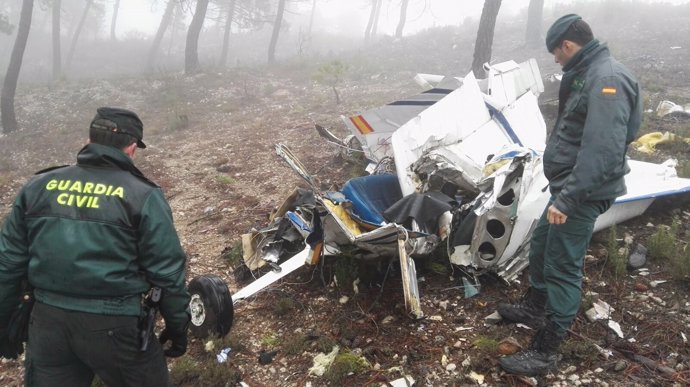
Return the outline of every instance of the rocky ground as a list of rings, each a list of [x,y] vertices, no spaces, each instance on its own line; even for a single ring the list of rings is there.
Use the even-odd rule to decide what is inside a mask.
[[[315,268],[302,268],[251,300],[236,305],[234,327],[225,339],[191,341],[188,355],[168,362],[177,386],[226,386],[241,380],[249,386],[383,385],[408,374],[421,385],[685,385],[690,383],[690,352],[686,337],[690,332],[690,301],[682,264],[688,239],[687,228],[690,210],[684,198],[658,202],[641,217],[618,226],[614,242],[608,229],[595,235],[586,261],[583,309],[599,298],[616,308],[611,318],[619,323],[626,338],[620,339],[602,322],[589,322],[581,313],[562,349],[564,357],[557,373],[539,378],[521,378],[503,373],[496,364],[501,352],[512,346],[527,346],[532,331],[509,324],[485,324],[485,319],[502,300],[516,300],[525,289],[526,279],[508,286],[490,275],[481,279],[480,295],[465,299],[459,273],[441,257],[417,262],[422,305],[427,318],[415,321],[405,315],[399,271],[394,264],[384,283],[381,268],[355,267],[362,280],[356,293],[351,286],[333,286],[334,258]],[[21,131],[0,137],[0,208],[4,216],[19,189],[31,173],[51,165],[72,163],[86,136],[86,128],[98,105],[127,106],[141,114],[149,147],[136,155],[135,161],[148,176],[161,185],[172,206],[177,227],[189,259],[188,278],[204,274],[220,275],[234,292],[241,287],[232,274],[231,260],[242,233],[265,226],[270,213],[294,187],[305,184],[275,153],[274,144],[285,143],[325,187],[338,188],[346,179],[362,174],[361,166],[341,159],[338,149],[326,143],[313,129],[314,122],[330,128],[339,135],[347,134],[339,118],[420,91],[412,81],[414,71],[463,75],[469,67],[472,39],[463,30],[429,31],[401,42],[384,40],[366,53],[352,54],[344,82],[337,85],[344,103],[336,106],[329,88],[313,81],[316,64],[304,61],[268,68],[240,68],[188,77],[178,74],[132,79],[79,81],[45,85],[20,85],[16,105]],[[630,38],[613,24],[602,29],[617,56],[639,76],[646,93],[643,133],[666,130],[684,137],[690,136],[690,121],[656,117],[652,110],[664,98],[682,104],[690,102],[690,83],[687,72],[690,50],[687,17],[666,18],[658,33]],[[530,49],[520,46],[521,26],[509,24],[496,34],[495,60],[538,58],[543,74],[558,70],[541,48]],[[614,272],[612,254],[637,243],[657,248],[642,270]],[[663,146],[651,156],[631,150],[631,157],[658,162],[672,156],[679,160],[679,174],[690,177],[686,144],[679,142]],[[336,344],[345,355],[321,377],[309,373],[317,354],[330,352]],[[0,385],[22,385],[22,362],[3,360],[0,364]],[[217,364],[216,353],[231,347],[227,363]],[[275,355],[267,365],[257,361],[262,352]],[[548,121],[554,109],[547,104],[542,108]],[[640,14],[651,19],[649,8]],[[596,346],[608,351],[603,356]]]

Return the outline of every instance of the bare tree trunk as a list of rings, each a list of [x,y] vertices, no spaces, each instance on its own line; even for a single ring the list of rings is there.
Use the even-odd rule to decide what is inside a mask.
[[[543,44],[542,35],[543,10],[544,4],[544,0],[530,0],[528,11],[525,42],[528,47],[538,47]]]
[[[227,61],[229,45],[229,39],[231,30],[231,26],[235,9],[236,4],[236,0],[230,0],[229,6],[227,14],[223,42],[220,61],[220,66],[225,68]]]
[[[372,0],[372,6],[369,19],[365,30],[365,42],[367,43],[370,41],[371,37],[372,28],[374,23],[374,18],[376,14],[376,8],[379,0]]]
[[[271,39],[269,46],[268,55],[268,64],[275,64],[275,51],[277,43],[279,36],[281,26],[284,12],[286,0],[279,0],[277,12],[273,28]]]
[[[166,60],[171,60],[172,52],[174,45],[177,41],[178,31],[181,29],[179,28],[182,22],[183,24],[184,14],[184,10],[180,7],[175,7],[170,21],[171,25],[171,31],[169,35],[168,47],[166,54]]]
[[[166,30],[172,19],[173,12],[177,3],[177,0],[168,0],[165,11],[162,18],[160,23],[148,54],[146,65],[146,72],[152,72],[153,70],[155,59]]]
[[[376,5],[376,9],[374,17],[374,21],[372,27],[371,34],[371,38],[374,38],[377,33],[377,29],[380,16],[380,11],[382,4],[383,0],[378,0]]]
[[[313,0],[313,1],[310,18],[307,35],[310,37],[311,37],[315,13],[316,8],[317,0]]]
[[[396,29],[395,37],[398,38],[402,38],[402,35],[403,31],[406,21],[406,16],[409,0],[402,0],[400,11],[400,17],[399,22]]]
[[[14,109],[14,101],[19,73],[21,68],[24,53],[30,29],[32,16],[33,4],[34,0],[23,0],[17,34],[4,82],[0,99],[0,107],[1,119],[4,132],[8,133],[16,131],[18,127]]]
[[[65,68],[69,68],[75,51],[78,39],[86,19],[86,17],[90,8],[93,3],[93,0],[86,0],[86,4],[78,25],[74,33],[68,53],[65,65]]]
[[[111,40],[116,40],[116,33],[115,33],[117,21],[118,14],[119,10],[120,0],[115,0],[113,11],[113,14],[111,24],[111,30],[110,32]]]
[[[53,58],[53,80],[57,80],[62,76],[61,55],[61,30],[60,26],[61,14],[61,0],[53,0],[52,19],[52,36]]]
[[[197,0],[196,9],[188,30],[185,49],[185,74],[189,75],[197,73],[200,71],[200,65],[198,57],[198,42],[201,30],[204,22],[209,0]]]
[[[501,4],[501,0],[485,0],[480,20],[476,42],[472,66],[472,70],[476,78],[485,78],[485,73],[483,67],[484,63],[490,62],[494,32],[497,17]]]

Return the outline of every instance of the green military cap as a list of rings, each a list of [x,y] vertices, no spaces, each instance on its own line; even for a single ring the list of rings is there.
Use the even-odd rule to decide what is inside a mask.
[[[568,14],[561,17],[554,22],[547,32],[545,41],[548,52],[552,52],[562,42],[562,38],[570,26],[576,21],[582,19],[582,17],[576,14]]]
[[[137,139],[137,148],[147,148],[143,141],[143,124],[137,114],[129,110],[120,108],[106,107],[101,107],[97,109],[97,113],[90,126],[91,129],[98,129],[127,134]]]

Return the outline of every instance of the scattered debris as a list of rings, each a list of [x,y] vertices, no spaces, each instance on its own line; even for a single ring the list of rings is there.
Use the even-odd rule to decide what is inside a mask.
[[[477,384],[482,385],[484,382],[485,376],[481,374],[479,374],[473,371],[471,371],[469,375],[468,375],[470,379],[474,380]]]
[[[265,365],[270,364],[273,360],[273,359],[278,352],[278,350],[274,350],[269,352],[261,351],[258,357],[258,360],[260,364]]]
[[[667,280],[654,280],[650,282],[650,286],[653,288],[655,288],[659,285],[668,282]]]
[[[216,355],[217,361],[219,363],[224,363],[227,361],[229,353],[233,350],[232,349],[228,347],[223,349]]]
[[[682,106],[675,103],[667,100],[662,100],[656,108],[657,116],[662,117],[666,117],[670,116],[672,117],[679,118],[690,119],[690,103]]]
[[[672,143],[678,141],[683,141],[690,144],[690,138],[684,138],[679,136],[674,133],[666,132],[652,132],[643,135],[633,142],[631,144],[636,150],[643,153],[652,154],[656,152],[656,145],[661,144]]]
[[[339,352],[340,348],[339,346],[334,346],[329,354],[320,353],[315,356],[313,360],[313,366],[310,368],[309,373],[310,375],[323,376],[323,375],[334,361]]]
[[[591,308],[585,312],[586,317],[588,318],[591,323],[597,320],[602,320],[609,319],[612,312],[616,310],[607,303],[600,299],[599,299],[592,303],[592,308]]]
[[[381,384],[381,387],[410,387],[414,385],[415,385],[415,379],[410,375],[405,375],[404,377],[388,382],[385,384]]]
[[[478,288],[474,286],[467,278],[463,277],[462,276],[462,280],[464,289],[464,297],[466,298],[470,298],[475,296],[479,294]]]
[[[615,332],[620,338],[624,338],[624,336],[621,328],[619,323],[613,320],[610,320],[610,318],[607,322],[607,326]]]
[[[496,311],[491,314],[485,317],[484,319],[485,323],[493,325],[498,323],[498,322],[502,321],[502,316],[497,312],[499,311]]]

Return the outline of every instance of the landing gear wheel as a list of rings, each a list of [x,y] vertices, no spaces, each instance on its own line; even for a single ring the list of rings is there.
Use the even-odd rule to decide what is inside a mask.
[[[227,286],[220,277],[211,275],[195,277],[190,283],[188,288],[191,295],[190,305],[191,318],[190,331],[193,336],[200,338],[205,338],[212,335],[223,337],[228,333],[233,323],[234,311],[231,294]]]

